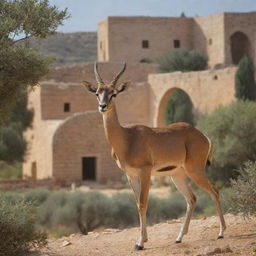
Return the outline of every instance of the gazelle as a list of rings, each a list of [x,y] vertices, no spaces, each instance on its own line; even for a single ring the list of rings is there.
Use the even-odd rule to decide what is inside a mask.
[[[196,202],[196,198],[187,181],[188,177],[198,185],[198,186],[210,194],[215,203],[220,220],[220,231],[217,239],[223,238],[225,227],[225,222],[220,203],[218,191],[209,181],[205,173],[205,169],[206,163],[211,163],[212,153],[212,148],[210,140],[198,130],[186,123],[175,123],[163,128],[152,128],[141,125],[126,127],[121,126],[118,120],[114,98],[120,93],[126,90],[129,86],[129,82],[125,82],[117,85],[119,79],[126,69],[126,64],[124,64],[121,70],[110,83],[104,83],[98,71],[97,63],[95,63],[94,70],[97,83],[97,87],[86,81],[82,82],[88,90],[96,95],[99,103],[99,111],[102,113],[105,132],[107,139],[112,147],[112,156],[118,165],[126,174],[132,189],[133,189],[139,213],[140,225],[140,236],[134,250],[143,250],[144,244],[148,240],[146,226],[146,215],[148,203],[148,198],[151,176],[169,175],[179,191],[185,197],[187,204],[187,210],[185,219],[175,243],[180,243],[183,237],[188,231],[190,221]]]

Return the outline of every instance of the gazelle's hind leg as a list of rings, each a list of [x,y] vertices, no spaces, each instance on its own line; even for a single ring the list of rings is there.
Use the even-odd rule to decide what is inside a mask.
[[[196,197],[187,182],[187,178],[186,176],[183,168],[180,168],[177,174],[171,176],[173,182],[177,188],[180,193],[184,196],[187,203],[187,208],[186,213],[185,220],[182,226],[178,236],[176,240],[176,243],[180,243],[182,241],[182,237],[186,234],[187,234],[191,217],[193,213],[196,203]]]
[[[219,231],[218,239],[220,239],[224,237],[224,231],[226,228],[226,226],[221,206],[219,197],[219,193],[217,189],[212,185],[205,174],[204,168],[199,169],[195,168],[188,164],[186,166],[186,173],[189,178],[197,184],[200,188],[209,193],[209,194],[214,201],[216,206],[216,209],[220,219],[220,233]]]

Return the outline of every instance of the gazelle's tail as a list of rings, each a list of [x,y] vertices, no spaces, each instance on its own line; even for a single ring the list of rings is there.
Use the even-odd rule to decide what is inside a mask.
[[[209,151],[207,159],[207,165],[210,166],[212,162],[213,158],[213,147],[211,142],[209,138],[207,136],[207,138],[209,142]]]

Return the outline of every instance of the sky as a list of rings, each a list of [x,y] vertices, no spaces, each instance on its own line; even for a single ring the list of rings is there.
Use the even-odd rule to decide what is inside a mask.
[[[68,8],[71,17],[63,23],[65,24],[57,29],[60,32],[97,31],[97,23],[109,16],[168,16],[166,17],[175,16],[179,16],[183,11],[188,17],[199,16],[206,16],[208,15],[226,12],[247,12],[256,11],[256,0],[49,0],[51,5],[55,5],[60,9]]]

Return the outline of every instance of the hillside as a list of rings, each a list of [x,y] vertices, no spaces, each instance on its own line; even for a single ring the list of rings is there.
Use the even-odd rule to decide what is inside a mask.
[[[181,226],[182,219],[175,220],[160,224],[155,225],[148,228],[149,242],[145,244],[145,250],[137,252],[133,252],[133,247],[139,234],[139,228],[134,228],[120,230],[108,229],[102,232],[92,232],[86,236],[76,234],[56,240],[50,240],[48,249],[42,250],[41,256],[51,255],[58,256],[111,256],[115,255],[122,256],[134,255],[167,256],[171,255],[182,256],[186,255],[195,256],[226,255],[253,256],[256,250],[256,219],[254,218],[246,221],[244,218],[227,214],[225,217],[227,225],[227,229],[225,233],[225,238],[220,240],[216,240],[219,228],[217,217],[211,217],[199,219],[195,219],[191,221],[189,234],[185,235],[181,244],[175,244],[174,242]]]
[[[96,61],[97,51],[97,32],[78,32],[76,33],[58,33],[45,39],[31,39],[30,42],[31,46],[35,47],[41,50],[45,54],[54,56],[56,59],[54,65],[57,66],[68,64],[72,64],[82,62]]]

